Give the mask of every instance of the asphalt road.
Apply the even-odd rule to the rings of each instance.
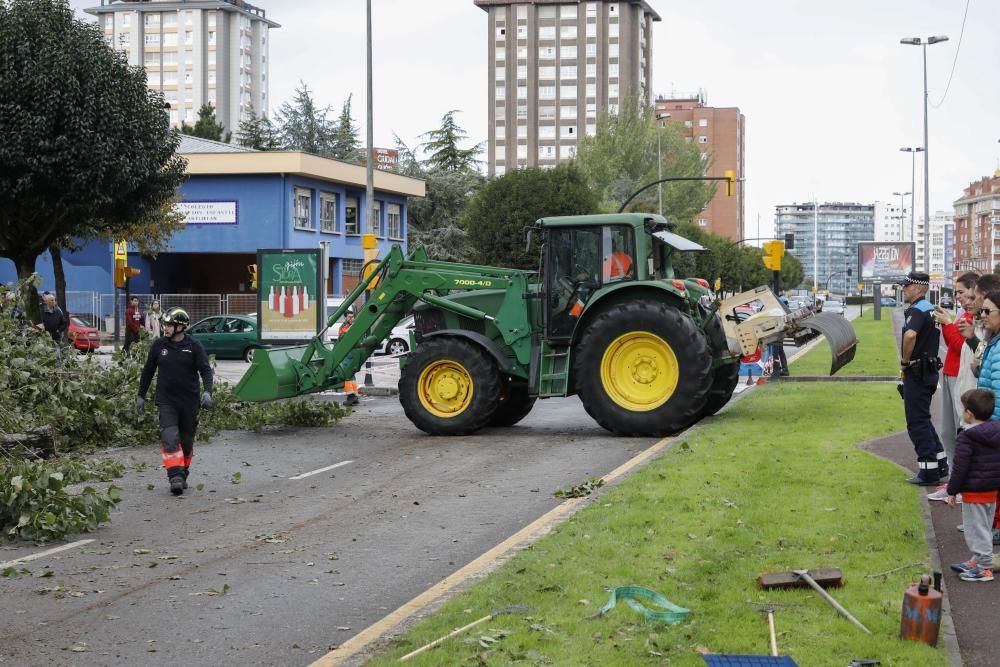
[[[372,398],[333,428],[276,430],[265,434],[226,433],[197,448],[191,483],[205,485],[178,498],[171,497],[154,447],[133,448],[115,454],[148,465],[147,470],[131,471],[119,482],[126,494],[110,525],[89,536],[94,542],[24,564],[32,574],[0,579],[0,665],[306,665],[559,504],[552,492],[607,473],[655,441],[612,437],[588,418],[577,398],[543,400],[520,426],[459,438],[425,437],[406,420],[395,398]],[[0,561],[11,561],[47,548],[17,543],[0,548]],[[298,479],[291,478],[339,463],[339,467]]]

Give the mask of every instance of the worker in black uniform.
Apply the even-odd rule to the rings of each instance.
[[[188,486],[187,480],[193,456],[193,448],[200,408],[211,408],[212,401],[213,372],[204,348],[198,341],[186,335],[185,331],[190,321],[189,315],[182,308],[173,308],[163,315],[163,336],[153,342],[142,372],[136,403],[137,415],[143,416],[145,408],[145,395],[158,369],[159,373],[155,399],[158,408],[162,445],[162,458],[170,484],[170,492],[180,496]],[[199,373],[205,389],[200,392]]]
[[[940,333],[932,316],[934,308],[925,297],[929,287],[929,275],[921,272],[911,272],[899,283],[903,288],[904,301],[910,306],[904,311],[904,321],[900,354],[904,407],[908,433],[916,451],[918,462],[918,474],[907,481],[922,486],[933,486],[948,475],[948,461],[941,442],[931,420],[931,401],[937,387],[941,362],[938,356]]]

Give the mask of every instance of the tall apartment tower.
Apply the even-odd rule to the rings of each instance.
[[[954,271],[958,274],[972,269],[987,273],[992,271],[1000,262],[1000,168],[993,175],[981,178],[969,184],[958,199],[953,202],[954,218]]]
[[[744,192],[745,157],[745,118],[737,107],[708,107],[704,92],[700,90],[697,94],[656,98],[654,121],[682,126],[686,142],[697,144],[709,166],[706,176],[723,177],[728,170],[735,171],[737,180],[732,196],[727,195],[724,187],[718,187],[715,195],[705,210],[694,221],[708,232],[724,236],[736,240],[746,238]]]
[[[96,17],[109,45],[125,53],[130,64],[145,67],[149,88],[162,92],[169,108],[171,126],[179,126],[182,121],[193,123],[201,106],[208,104],[215,107],[217,120],[228,130],[235,132],[241,120],[249,117],[252,110],[259,115],[268,115],[268,31],[281,26],[265,17],[265,11],[241,0],[101,0],[101,6],[84,10]]]
[[[473,0],[488,14],[489,88],[489,109],[488,174],[501,176],[507,169],[533,166],[550,167],[575,156],[580,134],[595,134],[598,114],[603,111],[616,112],[619,104],[630,96],[638,96],[643,104],[650,104],[652,22],[661,20],[645,0],[595,1],[575,0]]]
[[[795,235],[795,248],[788,252],[801,262],[807,280],[811,285],[814,275],[820,287],[841,293],[850,290],[856,279],[856,274],[848,278],[847,269],[857,270],[858,253],[857,243],[875,241],[875,205],[868,204],[832,202],[819,204],[807,203],[776,206],[775,225],[776,235],[779,239],[789,232]]]

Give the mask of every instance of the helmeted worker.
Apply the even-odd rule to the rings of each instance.
[[[355,376],[352,376],[344,381],[344,391],[348,394],[343,405],[350,406],[355,405],[359,403],[358,388]],[[342,336],[347,333],[350,327],[354,322],[354,312],[349,310],[346,314],[344,323],[339,327],[338,336]]]
[[[204,348],[200,342],[184,333],[190,321],[188,313],[180,308],[172,308],[163,315],[163,336],[153,341],[142,372],[136,403],[137,415],[143,416],[145,408],[145,395],[158,369],[159,373],[155,399],[158,409],[162,446],[162,459],[170,484],[170,492],[180,496],[188,486],[187,481],[193,456],[193,449],[200,408],[211,408],[212,401],[213,372]],[[204,388],[200,391],[199,374]]]

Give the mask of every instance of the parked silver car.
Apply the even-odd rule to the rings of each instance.
[[[843,315],[845,314],[845,307],[843,302],[830,300],[826,300],[823,306],[823,312],[827,312],[832,313]]]

